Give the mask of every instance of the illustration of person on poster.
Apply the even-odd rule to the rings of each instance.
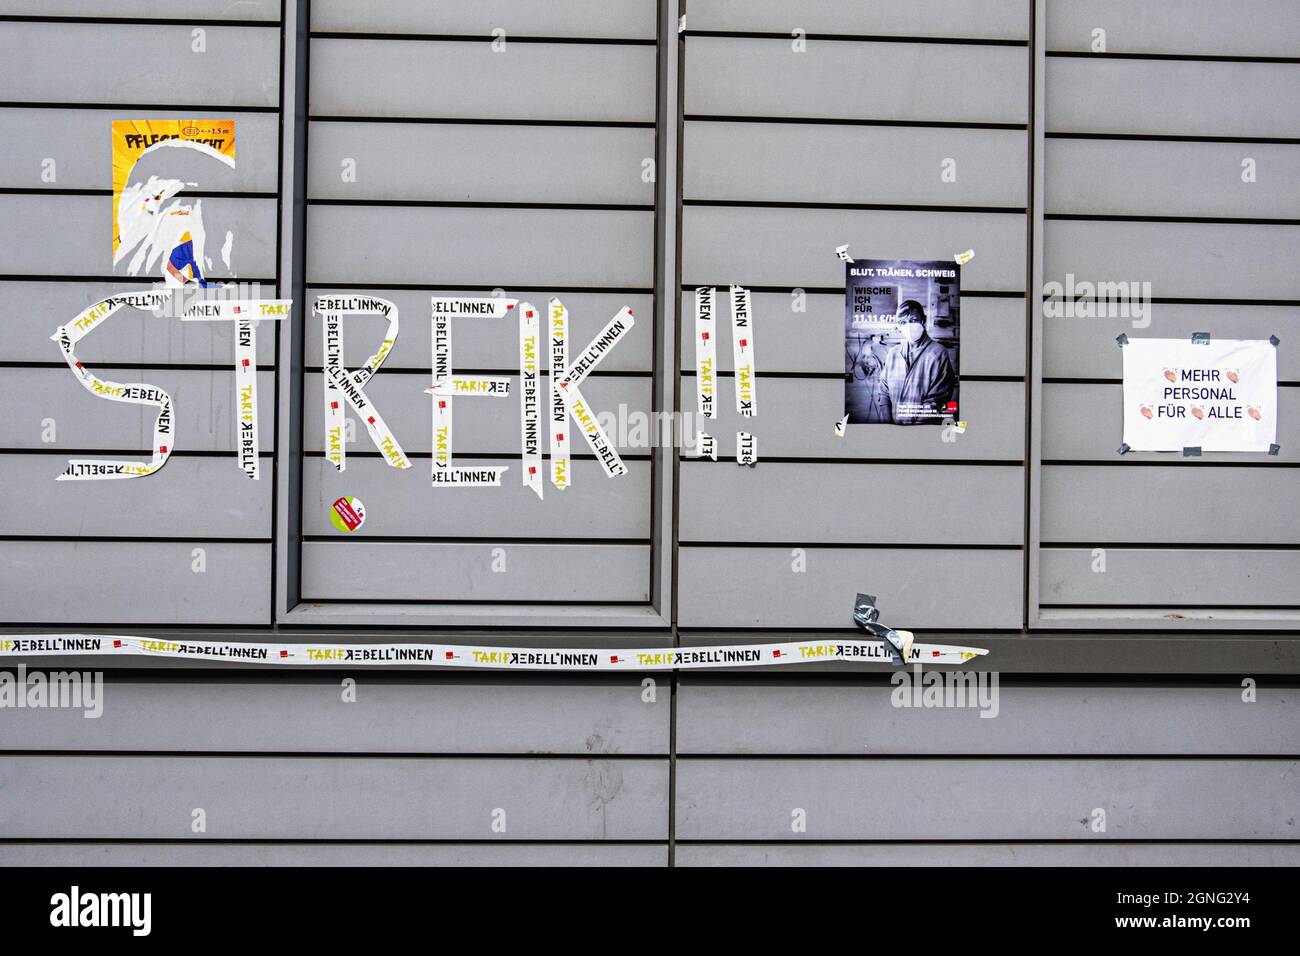
[[[73,458],[57,481],[134,479],[156,474],[164,467],[176,446],[175,411],[171,395],[161,387],[145,382],[118,382],[100,377],[77,356],[78,343],[117,315],[151,313],[157,319],[231,323],[234,342],[234,405],[235,445],[239,468],[252,480],[260,479],[257,401],[257,327],[260,320],[277,321],[289,317],[292,300],[247,296],[238,285],[210,280],[214,270],[226,279],[237,276],[232,258],[234,232],[219,215],[204,219],[201,197],[177,198],[186,189],[228,193],[235,192],[234,120],[113,120],[112,125],[112,166],[113,274],[156,275],[162,283],[120,291],[91,303],[50,337],[70,370],[88,392],[99,399],[157,408],[149,461]],[[219,260],[215,266],[207,242],[209,234],[215,236]],[[234,205],[218,199],[218,207]]]
[[[846,263],[845,332],[845,410],[849,424],[938,424],[957,419],[959,398],[960,266],[952,261],[860,260]]]
[[[194,284],[205,289],[214,268],[212,252],[217,252],[227,277],[235,273],[231,258],[235,233],[216,220],[205,223],[203,199],[181,196],[186,188],[225,192],[235,190],[235,132],[233,120],[125,120],[112,123],[113,173],[114,272],[124,264],[128,275],[156,273],[169,288]],[[210,249],[209,233],[214,240]]]

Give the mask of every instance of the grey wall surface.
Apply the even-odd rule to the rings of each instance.
[[[1180,337],[1196,330],[1230,338],[1294,336],[1300,285],[1290,261],[1300,235],[1295,114],[1285,104],[1300,79],[1300,68],[1286,39],[1298,29],[1294,11],[1263,0],[1230,8],[1183,2],[1146,5],[1141,11],[1099,0],[1083,4],[1050,3],[1047,16],[1044,280],[1139,280],[1150,284],[1149,328],[1113,313],[1090,319],[1045,315],[1042,327],[1039,607],[1066,620],[1086,621],[1091,609],[1211,607],[1230,617],[1235,608],[1291,619],[1300,594],[1286,554],[1300,542],[1295,508],[1270,506],[1294,496],[1295,460],[1286,450],[1295,415],[1287,415],[1280,431],[1278,456],[1115,454],[1116,442],[1099,427],[1118,417],[1121,371],[1116,334]],[[1286,409],[1297,402],[1297,374],[1279,349],[1279,404]],[[1106,573],[1083,574],[1095,555],[1105,552]],[[1110,57],[1091,52],[1102,41]],[[1201,27],[1215,34],[1212,51]]]
[[[869,665],[804,665],[773,672],[584,676],[383,671],[289,672],[143,662],[107,671],[102,718],[72,710],[0,709],[0,862],[16,864],[855,865],[1294,865],[1300,862],[1299,521],[1296,510],[1300,227],[1299,20],[1285,1],[811,0],[548,0],[544,3],[0,1],[0,212],[0,369],[10,401],[0,424],[0,470],[13,503],[0,521],[0,625],[12,632],[84,630],[301,637],[325,626],[343,640],[431,639],[569,646],[716,643],[852,633],[848,601],[860,589],[880,594],[886,618],[936,641],[990,645],[1001,679],[996,719],[972,709],[894,707],[888,676]],[[629,474],[609,481],[583,447],[573,488],[540,501],[519,483],[518,400],[457,402],[457,462],[511,465],[502,489],[429,488],[430,295],[495,295],[569,306],[571,358],[625,304],[638,322],[583,389],[602,411],[694,411],[693,289],[735,283],[753,289],[760,416],[735,414],[729,330],[721,332],[717,463],[619,441]],[[122,313],[78,350],[100,374],[164,386],[176,402],[178,451],[159,475],[126,482],[55,483],[67,457],[146,457],[152,410],[97,401],[77,385],[48,336],[87,305],[145,281],[114,274],[110,253],[110,120],[170,117],[235,118],[235,179],[203,202],[225,208],[240,238],[238,277],[296,299],[293,324],[258,340],[263,479],[250,483],[236,467],[230,329]],[[944,442],[938,428],[857,430],[840,440],[844,242],[856,256],[939,258],[973,247],[963,278],[963,434]],[[1281,338],[1279,455],[1120,456],[1120,331],[1131,335]],[[322,457],[322,333],[310,303],[321,294],[380,295],[399,306],[401,336],[368,391],[413,458],[412,471],[389,469],[359,427],[343,474]],[[1045,315],[1039,284],[1065,278],[1150,281],[1151,325]],[[454,323],[456,373],[519,378],[514,320]],[[385,325],[363,316],[344,324],[349,367],[373,352]],[[326,509],[341,494],[367,503],[363,533],[336,532]],[[758,466],[734,464],[736,430],[758,436]]]
[[[340,475],[322,456],[320,329],[307,332],[301,574],[302,598],[322,602],[359,597],[388,602],[650,603],[652,467],[647,452],[617,441],[630,474],[607,480],[582,441],[574,448],[573,485],[561,494],[545,480],[546,501],[521,487],[517,391],[505,402],[456,400],[455,455],[461,465],[506,463],[503,489],[430,489],[429,372],[431,295],[505,295],[544,308],[551,295],[565,300],[572,318],[569,352],[572,359],[623,305],[631,306],[641,326],[603,364],[583,393],[600,410],[650,411],[653,368],[654,183],[641,172],[656,154],[656,6],[652,1],[604,5],[568,2],[529,12],[469,3],[372,5],[312,4],[307,145],[306,296],[360,291],[393,299],[403,324],[391,363],[367,390],[415,463],[414,473],[388,469],[361,430],[348,471]],[[457,374],[506,373],[519,364],[515,313],[506,320],[453,322],[452,350]],[[366,500],[382,542],[355,542],[329,525],[325,509],[342,493]],[[349,319],[349,347],[361,329],[354,362],[371,352],[385,325],[379,317]],[[469,544],[484,555],[501,546],[507,572],[464,557]],[[472,38],[501,29],[497,43]],[[354,163],[354,182],[340,173]]]
[[[69,457],[149,458],[155,409],[99,400],[77,384],[49,335],[110,293],[144,287],[151,277],[131,277],[111,263],[111,121],[154,118],[233,118],[236,123],[236,170],[219,197],[199,200],[220,206],[236,238],[234,279],[260,283],[271,298],[277,278],[281,30],[278,3],[245,4],[219,25],[149,24],[147,17],[212,17],[202,4],[4,3],[0,13],[16,15],[0,24],[0,116],[9,146],[0,165],[0,213],[8,225],[0,242],[0,356],[11,413],[0,435],[6,491],[27,503],[0,518],[0,602],[6,624],[198,624],[263,626],[271,624],[272,483],[277,387],[275,335],[264,326],[258,342],[259,429],[264,477],[256,484],[242,476],[235,453],[234,324],[184,322],[125,308],[84,340],[77,353],[104,378],[160,386],[173,397],[176,428],[173,460],[149,480],[55,482]]]

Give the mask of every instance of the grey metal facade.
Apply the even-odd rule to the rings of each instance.
[[[392,635],[520,646],[667,646],[850,633],[853,594],[878,593],[886,620],[932,639],[986,646],[1002,681],[999,714],[891,708],[888,672],[850,664],[602,678],[383,670],[308,673],[143,661],[108,672],[105,713],[0,710],[0,860],[13,863],[924,864],[1294,864],[1300,861],[1300,662],[1299,355],[1300,17],[1289,1],[812,0],[548,0],[544,3],[303,0],[220,3],[1,0],[0,366],[10,403],[0,418],[0,469],[10,505],[0,519],[0,624],[7,633],[70,631],[389,640]],[[581,345],[626,303],[639,323],[585,387],[596,405],[669,413],[693,406],[690,290],[735,283],[754,290],[761,404],[758,466],[736,467],[729,354],[722,348],[718,463],[626,443],[627,477],[605,480],[591,455],[576,455],[575,487],[539,502],[513,478],[494,491],[428,488],[429,295],[561,296]],[[237,184],[217,197],[241,235],[239,278],[295,300],[295,320],[259,338],[263,479],[253,485],[235,468],[229,330],[125,317],[86,343],[87,362],[164,386],[176,399],[178,451],[161,473],[135,482],[54,482],[69,455],[143,454],[152,415],[92,401],[69,374],[48,337],[85,306],[143,281],[114,275],[109,250],[109,120],[168,117],[235,118]],[[938,429],[877,428],[865,440],[840,440],[844,242],[857,254],[939,258],[974,248],[963,274],[962,436],[942,442]],[[1279,337],[1279,456],[1118,454],[1121,333],[1174,336]],[[370,392],[411,453],[415,474],[391,470],[361,435],[342,474],[323,458],[321,334],[308,303],[327,292],[378,294],[399,304],[403,332]],[[1152,323],[1046,315],[1039,290],[1066,277],[1152,283]],[[458,461],[518,465],[514,401],[458,405]],[[514,331],[456,328],[457,372],[506,375],[519,366]],[[369,505],[365,535],[339,536],[325,509],[343,493]],[[370,318],[347,325],[348,356],[371,351],[383,324]],[[886,798],[912,809],[903,821],[876,812]]]

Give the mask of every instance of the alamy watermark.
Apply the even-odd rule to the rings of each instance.
[[[597,420],[615,446],[625,448],[678,447],[690,454],[698,451],[698,434],[710,427],[706,419],[693,412],[646,412],[629,408],[627,404],[620,404],[615,412],[603,411],[596,415]]]
[[[133,936],[150,936],[152,894],[147,892],[96,893],[83,891],[74,884],[67,893],[56,893],[50,897],[51,911],[49,919],[51,926],[65,928],[92,927],[116,927],[131,928]]]
[[[26,666],[19,664],[15,672],[0,671],[0,708],[48,708],[83,709],[83,718],[96,719],[103,715],[103,672],[57,671],[53,672],[29,671]]]
[[[172,294],[164,299],[151,311],[154,317],[182,319],[190,308],[201,303],[232,301],[252,301],[275,297],[274,295],[264,296],[263,286],[257,282],[229,282],[201,287],[196,283],[190,283],[169,290]]]
[[[1147,328],[1151,322],[1151,283],[1147,281],[1078,281],[1073,273],[1066,273],[1064,284],[1055,280],[1045,283],[1043,290],[1043,314],[1049,318],[1119,318],[1132,319],[1133,328]]]
[[[896,708],[978,708],[980,718],[996,718],[999,713],[999,672],[992,671],[986,672],[967,670],[940,671],[930,670],[923,672],[920,664],[914,664],[911,672],[905,669],[893,672],[890,681],[894,688],[891,694],[891,705]]]

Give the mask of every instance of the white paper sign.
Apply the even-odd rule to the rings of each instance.
[[[1175,451],[1198,446],[1202,451],[1268,452],[1277,439],[1277,347],[1267,340],[1214,339],[1206,344],[1195,344],[1189,339],[1131,339],[1123,347],[1124,442],[1134,451]]]

